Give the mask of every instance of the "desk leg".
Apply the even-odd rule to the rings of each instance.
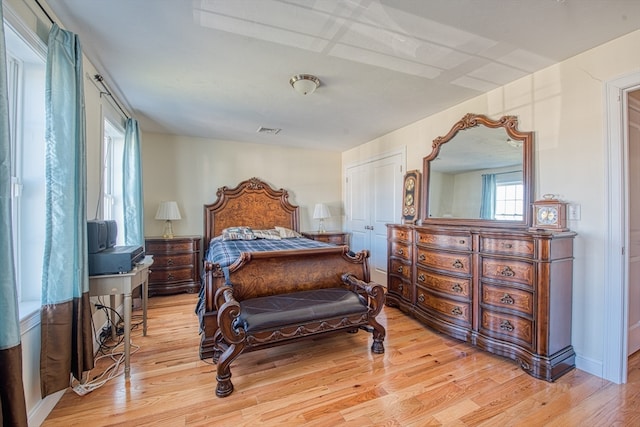
[[[147,277],[143,283],[142,288],[142,299],[143,319],[143,336],[147,336],[147,315],[148,293],[148,275]]]
[[[115,310],[116,308],[116,294],[111,294],[110,297],[110,308],[111,308],[108,312],[107,317],[111,325],[111,337],[113,340],[117,340],[117,322]]]
[[[125,380],[130,378],[130,338],[132,306],[132,296],[130,292],[124,294],[124,346],[125,368]]]

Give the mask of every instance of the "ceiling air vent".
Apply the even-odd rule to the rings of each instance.
[[[274,134],[274,135],[279,133],[282,130],[279,128],[269,128],[261,126],[261,127],[258,128],[257,133],[261,133]]]

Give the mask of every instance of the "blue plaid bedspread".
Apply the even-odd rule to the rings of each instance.
[[[210,243],[205,255],[205,260],[218,264],[223,268],[231,265],[240,257],[241,252],[255,252],[285,250],[294,250],[329,247],[333,247],[333,245],[305,238],[293,238],[277,240],[262,239],[248,240],[229,240],[225,241],[220,237],[215,237]]]

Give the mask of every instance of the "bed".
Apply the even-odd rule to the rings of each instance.
[[[223,186],[216,191],[216,202],[204,205],[204,240],[205,250],[203,258],[202,283],[196,312],[199,317],[201,338],[199,352],[202,360],[214,357],[215,335],[218,328],[215,300],[216,291],[228,283],[250,282],[258,284],[260,295],[277,294],[290,287],[293,281],[300,290],[321,287],[328,287],[340,280],[343,274],[350,274],[362,281],[369,282],[370,278],[368,260],[369,254],[367,250],[354,254],[345,246],[337,246],[301,237],[299,233],[299,207],[289,203],[289,193],[282,188],[276,189],[256,177],[243,181],[233,188]],[[269,265],[257,278],[253,270],[248,274],[249,268],[243,269],[254,257]],[[246,238],[238,236],[250,232],[255,232],[263,238]],[[281,238],[275,238],[275,230]]]

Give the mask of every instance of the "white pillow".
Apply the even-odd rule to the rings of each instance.
[[[275,228],[279,233],[281,238],[297,238],[302,237],[302,235],[293,230],[283,227],[276,226]]]

